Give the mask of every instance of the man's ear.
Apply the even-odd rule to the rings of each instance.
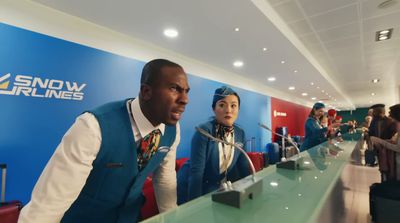
[[[150,86],[147,84],[141,84],[140,91],[141,98],[145,101],[147,101],[151,99],[152,97],[152,90],[151,86]]]

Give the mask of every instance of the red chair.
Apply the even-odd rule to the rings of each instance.
[[[149,218],[158,214],[159,212],[157,204],[155,197],[154,189],[151,177],[147,177],[147,178],[144,184],[142,191],[145,197],[145,202],[141,209],[141,219],[143,220]]]
[[[155,196],[154,189],[151,177],[147,177],[147,178],[144,184],[142,191],[146,199],[144,204],[141,209],[141,220],[145,220],[146,219],[156,215],[160,213],[159,212]],[[178,171],[188,159],[189,158],[182,158],[177,160],[176,161],[176,165],[175,170]]]
[[[189,158],[182,158],[177,160],[176,161],[176,169],[175,167],[176,172],[178,172],[180,168],[184,165]]]

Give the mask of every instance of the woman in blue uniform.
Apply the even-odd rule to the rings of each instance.
[[[212,191],[219,189],[221,182],[229,181],[233,182],[250,174],[249,165],[245,157],[231,146],[213,141],[202,135],[197,131],[192,138],[190,160],[178,171],[178,204],[184,203]],[[236,92],[228,87],[224,86],[215,90],[212,106],[215,115],[212,120],[202,124],[199,127],[216,137],[232,143],[245,144],[245,134],[243,130],[234,123],[238,116],[240,105],[240,98]]]
[[[322,103],[317,102],[319,103],[315,103],[313,107],[305,124],[305,138],[303,143],[300,148],[301,151],[303,151],[313,147],[327,140],[327,132],[332,130],[334,128],[340,127],[340,123],[334,123],[325,127],[322,126],[320,122],[320,118],[324,115],[325,111],[325,105]]]

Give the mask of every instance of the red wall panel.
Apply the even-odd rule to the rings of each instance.
[[[271,118],[272,128],[274,131],[278,127],[287,126],[289,134],[294,135],[299,135],[304,136],[305,132],[304,126],[307,118],[311,109],[311,108],[296,104],[286,101],[271,97]],[[275,137],[273,139],[275,142]]]

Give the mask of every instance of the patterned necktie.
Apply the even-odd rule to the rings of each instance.
[[[158,128],[142,138],[140,145],[137,150],[137,161],[139,169],[140,170],[142,170],[147,164],[150,159],[157,151],[158,146],[160,141],[161,132]]]

